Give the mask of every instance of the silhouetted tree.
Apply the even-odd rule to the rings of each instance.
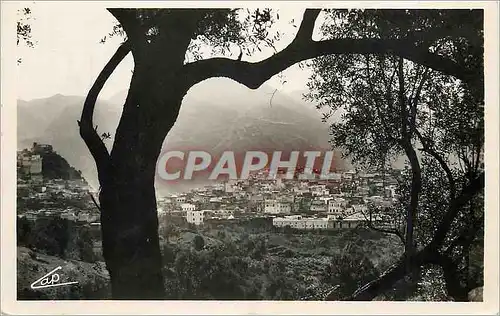
[[[332,36],[347,36],[354,31],[358,36],[393,37],[405,36],[419,25],[441,23],[437,16],[447,16],[454,19],[469,13],[470,23],[461,26],[445,38],[436,37],[430,51],[448,56],[460,63],[468,63],[478,71],[474,82],[464,82],[420,64],[403,59],[404,56],[358,54],[319,57],[312,63],[314,72],[309,86],[312,90],[308,97],[319,101],[319,107],[332,111],[343,110],[342,121],[332,124],[332,144],[344,149],[356,162],[375,167],[399,155],[406,155],[408,167],[400,181],[400,201],[393,209],[393,229],[377,227],[368,219],[370,228],[399,236],[405,246],[404,256],[379,278],[356,292],[350,299],[372,299],[378,294],[392,287],[394,283],[411,274],[414,282],[418,282],[421,266],[439,264],[443,269],[449,295],[458,300],[466,300],[470,286],[466,286],[460,271],[472,242],[481,231],[484,217],[482,190],[484,186],[483,152],[484,138],[482,59],[482,12],[457,10],[444,12],[396,10],[385,12],[383,17],[368,10],[348,13],[344,21],[354,27],[347,28],[337,25],[323,27],[323,33]],[[387,22],[394,23],[405,20],[401,28],[395,29]],[[358,20],[371,21],[371,25],[351,23]]]

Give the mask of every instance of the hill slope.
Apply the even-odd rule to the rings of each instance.
[[[65,260],[60,258],[39,253],[24,247],[17,247],[17,294],[19,300],[28,299],[104,299],[109,298],[110,293],[109,286],[109,274],[105,267],[103,262],[90,263],[74,260]],[[60,276],[60,282],[79,282],[74,285],[45,288],[34,290],[29,287],[32,283],[59,266],[62,268],[57,272]]]

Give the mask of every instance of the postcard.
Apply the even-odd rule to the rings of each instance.
[[[498,2],[489,1],[448,2],[428,1],[359,1],[300,2],[270,1],[2,1],[1,215],[2,224],[2,313],[15,315],[98,314],[170,315],[233,314],[317,315],[346,314],[499,314],[498,213],[499,121]]]

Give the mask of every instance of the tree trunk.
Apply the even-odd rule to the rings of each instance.
[[[134,181],[123,181],[122,176],[115,176],[108,185],[102,186],[100,194],[103,254],[110,274],[112,294],[113,299],[163,299],[165,295],[164,283],[161,270],[162,266],[158,232],[158,223],[156,211],[156,201],[153,182],[154,174],[128,174],[127,177],[136,177]]]
[[[177,18],[165,19],[162,32],[154,41],[147,41],[145,35],[134,11],[111,9],[110,11],[118,20],[125,29],[129,38],[118,50],[102,71],[91,89],[85,103],[80,126],[80,132],[96,161],[101,189],[99,195],[100,205],[103,255],[110,275],[112,295],[113,299],[165,299],[165,289],[162,271],[162,257],[160,251],[155,186],[156,163],[166,136],[177,118],[182,100],[190,86],[186,83],[183,66],[186,51],[196,26],[201,11],[177,11]],[[131,51],[134,58],[134,69],[128,94],[116,132],[112,150],[110,155],[95,130],[92,120],[94,106],[99,92],[120,61],[125,57]]]
[[[110,156],[111,162],[109,171],[101,183],[100,201],[101,205],[101,220],[103,240],[103,254],[110,273],[113,299],[165,299],[164,279],[162,273],[162,256],[160,250],[155,185],[156,162],[161,151],[164,139],[176,120],[182,99],[186,90],[153,75],[150,67],[139,68],[137,63],[129,92],[117,131],[113,148]]]

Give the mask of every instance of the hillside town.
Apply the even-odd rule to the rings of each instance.
[[[229,180],[195,189],[189,192],[160,198],[158,202],[160,216],[169,214],[185,217],[188,222],[195,225],[202,225],[206,223],[257,218],[272,218],[273,227],[287,227],[302,230],[322,230],[348,228],[353,228],[368,222],[382,226],[393,225],[394,218],[388,215],[388,210],[397,202],[396,181],[397,173],[389,174],[358,172],[352,170],[335,172],[328,180],[311,179],[311,180],[286,179],[284,174],[280,173],[273,179],[268,179],[268,169],[254,174],[248,180]]]
[[[394,217],[384,216],[397,200],[396,185],[397,173],[359,172],[352,170],[333,172],[327,180],[316,179],[300,180],[296,178],[288,180],[283,172],[278,173],[274,179],[268,178],[269,169],[264,169],[243,180],[229,180],[214,183],[183,193],[158,198],[158,211],[159,217],[167,215],[181,217],[190,224],[201,225],[207,223],[264,218],[272,219],[273,226],[280,228],[288,227],[299,230],[324,230],[353,228],[368,222],[380,226],[393,225]],[[99,228],[99,215],[92,191],[84,179],[62,179],[42,178],[43,155],[54,152],[51,145],[34,143],[32,148],[18,151],[17,160],[18,217],[23,217],[30,220],[55,216]]]
[[[48,218],[56,216],[73,221],[91,224],[99,226],[99,215],[90,195],[92,191],[86,181],[82,178],[68,178],[66,170],[53,172],[59,167],[45,161],[46,170],[43,170],[44,160],[43,156],[52,155],[57,155],[53,150],[51,145],[45,144],[33,143],[32,148],[17,151],[17,197],[18,209],[17,216],[33,220],[40,218]],[[50,172],[46,169],[51,169]]]

